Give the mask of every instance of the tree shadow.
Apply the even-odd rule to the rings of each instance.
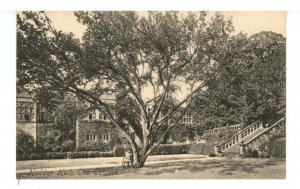
[[[240,178],[244,174],[254,176],[258,174],[262,168],[275,166],[285,164],[285,159],[251,159],[229,158],[221,158],[215,159],[211,158],[213,159],[183,161],[171,162],[159,163],[147,165],[141,168],[123,168],[120,166],[116,167],[112,167],[91,169],[85,169],[79,170],[82,174],[74,177],[76,178],[104,178],[108,176],[117,176],[123,178],[138,179],[139,175],[150,176],[156,176],[153,178],[164,178],[164,174],[172,176],[172,175],[182,171],[182,173],[187,174],[195,175],[200,174],[212,174],[211,179],[223,177],[225,178],[229,176]],[[17,178],[22,179],[34,178],[37,179],[45,178],[45,176],[37,176],[31,177],[30,175],[23,173],[25,174],[17,174]],[[57,170],[50,178],[62,178],[66,179],[70,178],[74,178],[72,175],[62,177],[57,175]]]
[[[235,172],[251,174],[257,174],[260,168],[264,168],[264,167],[277,165],[280,161],[284,161],[286,160],[258,159],[255,160],[251,159],[237,159],[226,158],[222,159],[214,159],[204,162],[200,160],[188,161],[181,161],[169,163],[163,163],[147,166],[143,168],[148,170],[144,172],[144,175],[158,175],[166,173],[174,173],[178,171],[188,171],[192,174],[193,173],[203,172],[210,169],[214,169],[218,170],[217,174],[224,176],[229,175],[233,175]]]

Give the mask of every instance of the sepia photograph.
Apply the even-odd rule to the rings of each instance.
[[[18,11],[16,17],[16,179],[213,179],[286,179],[286,12],[264,11],[90,11]]]

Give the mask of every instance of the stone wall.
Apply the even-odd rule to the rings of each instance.
[[[121,139],[113,125],[109,122],[98,120],[78,120],[76,126],[76,148],[80,150],[91,150],[110,151],[116,144],[120,144],[122,143]]]
[[[25,132],[33,137],[35,141],[35,146],[39,146],[40,143],[43,137],[46,136],[47,132],[50,131],[51,131],[52,127],[46,126],[47,125],[42,123],[26,122],[18,122],[17,125],[17,129],[19,129]]]

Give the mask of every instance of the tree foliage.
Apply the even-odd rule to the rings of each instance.
[[[276,121],[285,115],[285,39],[282,35],[271,32],[261,32],[248,37],[244,34],[239,34],[233,42],[232,49],[232,55],[227,55],[235,58],[219,67],[219,77],[211,84],[206,92],[207,98],[207,108],[196,110],[198,116],[197,121],[202,123],[207,128],[212,128],[215,126],[223,126],[226,124],[243,123],[247,124],[259,120],[266,122],[272,122]]]
[[[206,12],[180,14],[176,12],[148,12],[144,17],[135,12],[75,12],[78,22],[87,27],[82,40],[76,39],[72,33],[64,33],[53,28],[49,19],[44,12],[24,12],[17,16],[17,78],[18,85],[26,84],[32,87],[46,90],[60,94],[73,93],[79,98],[105,114],[121,135],[127,139],[131,145],[134,157],[134,164],[138,167],[143,166],[147,157],[165,138],[169,131],[179,123],[182,117],[192,105],[199,108],[217,110],[215,116],[224,115],[228,108],[226,104],[219,107],[216,106],[224,103],[217,93],[227,94],[232,90],[233,94],[228,96],[236,107],[241,106],[240,100],[247,87],[243,87],[241,78],[248,74],[239,73],[241,68],[248,66],[247,62],[264,61],[271,61],[259,59],[263,56],[257,48],[257,58],[247,51],[248,58],[244,56],[248,45],[255,45],[243,35],[233,35],[234,28],[231,19],[217,13],[209,19]],[[116,107],[112,106],[102,99],[101,95],[110,90],[114,91],[118,97]],[[126,131],[126,120],[131,125],[141,142],[140,148]],[[244,88],[242,92],[237,89]],[[209,103],[209,107],[203,107]],[[261,48],[265,48],[264,43]],[[230,81],[227,85],[225,81]]]

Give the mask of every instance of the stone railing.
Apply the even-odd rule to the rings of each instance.
[[[253,137],[253,138],[242,145],[241,148],[243,147],[244,149],[247,145],[248,146],[260,139],[262,136],[269,135],[272,133],[273,133],[278,130],[284,126],[285,126],[285,118],[286,117],[282,118],[278,121],[274,123],[274,124],[267,128],[262,132]]]
[[[214,149],[215,154],[219,154],[219,153],[223,152],[229,148],[238,144],[246,137],[258,129],[263,127],[263,126],[262,122],[261,125],[258,120],[250,125],[239,131],[237,133],[226,140],[219,144],[215,144]]]
[[[221,127],[214,128],[212,129],[204,130],[204,134],[213,133],[218,133],[225,130],[237,130],[243,125],[241,124],[236,124],[234,125],[229,125]]]

